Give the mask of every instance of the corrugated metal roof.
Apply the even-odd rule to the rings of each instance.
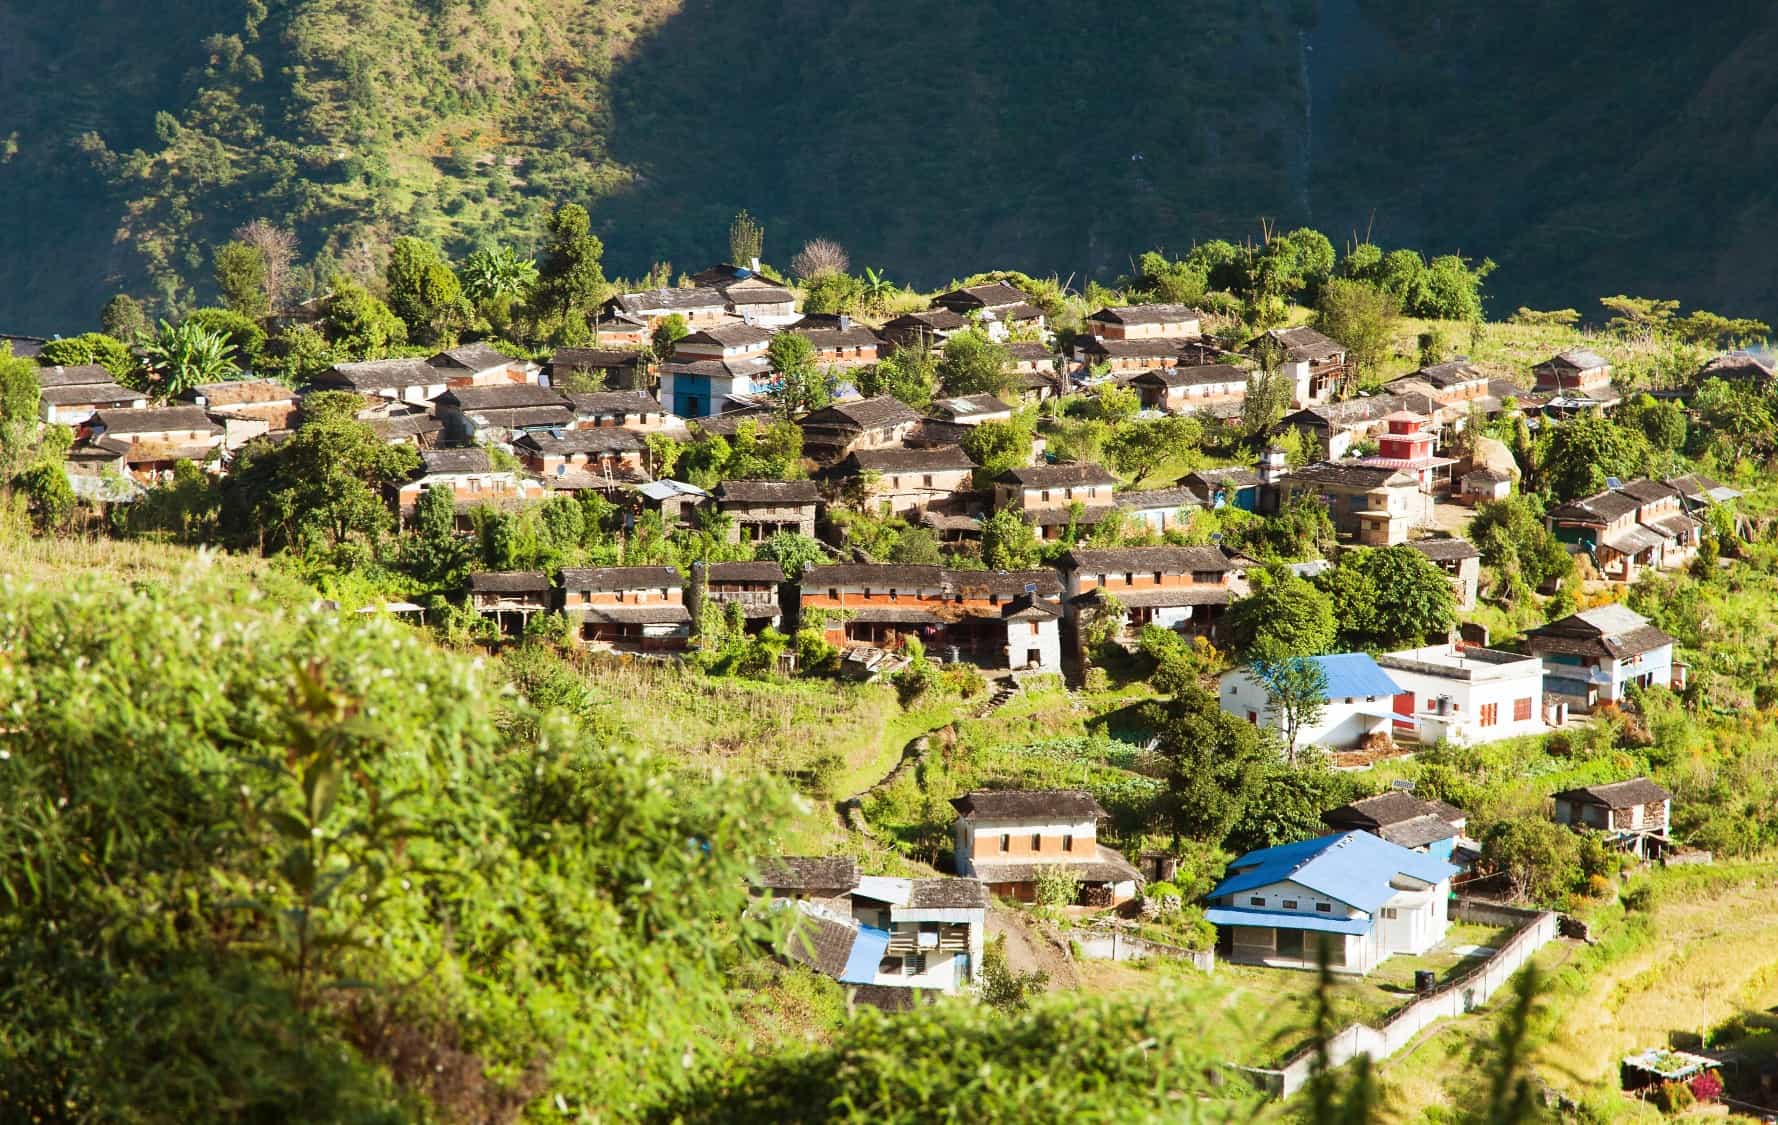
[[[1390,678],[1368,653],[1345,653],[1311,657],[1307,658],[1322,668],[1326,681],[1326,692],[1329,699],[1400,695],[1404,690]]]
[[[1232,874],[1210,892],[1211,899],[1288,881],[1368,913],[1377,910],[1397,893],[1389,881],[1400,874],[1434,885],[1456,874],[1458,869],[1443,861],[1408,849],[1363,832],[1349,831],[1248,853],[1230,864]]]
[[[868,984],[873,982],[886,952],[891,935],[886,931],[864,926],[860,926],[839,980],[845,983]]]
[[[1205,910],[1205,918],[1213,924],[1263,927],[1358,935],[1369,932],[1372,922],[1366,918],[1345,919],[1315,914],[1218,907]]]

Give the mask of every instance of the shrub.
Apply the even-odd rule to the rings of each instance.
[[[1587,892],[1590,897],[1597,898],[1605,898],[1611,894],[1612,884],[1610,879],[1602,875],[1595,874],[1587,877]]]
[[[1693,1078],[1685,1085],[1689,1093],[1696,1102],[1712,1102],[1723,1094],[1724,1084],[1714,1071],[1704,1071]]]
[[[1072,872],[1060,867],[1046,867],[1038,872],[1035,884],[1035,895],[1038,905],[1051,908],[1067,906],[1075,903],[1079,890],[1079,880]]]
[[[1697,1099],[1685,1083],[1669,1082],[1658,1087],[1650,1099],[1663,1114],[1670,1116],[1682,1114],[1694,1106]]]
[[[1009,968],[1005,954],[1006,936],[1002,933],[991,940],[983,949],[981,997],[983,1002],[1002,1011],[1019,1012],[1027,1010],[1030,1006],[1031,998],[1045,990],[1049,979],[1047,972],[1040,970],[1021,973]]]

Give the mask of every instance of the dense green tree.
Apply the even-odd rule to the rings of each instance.
[[[28,358],[12,356],[10,343],[0,343],[0,480],[8,479],[25,464],[34,441],[38,421],[41,391],[36,365]]]
[[[341,360],[358,361],[383,358],[407,342],[407,326],[390,308],[361,285],[339,275],[332,281],[331,292],[324,305],[326,336]]]
[[[418,456],[411,447],[387,445],[355,414],[364,405],[360,396],[343,392],[322,392],[305,397],[302,423],[291,437],[277,445],[254,441],[240,450],[225,489],[226,513],[237,541],[262,543],[268,550],[286,546],[300,553],[314,546],[336,546],[354,538],[374,541],[391,528],[393,517],[381,491],[406,480],[418,466]]]
[[[1105,444],[1105,451],[1118,471],[1136,481],[1141,481],[1164,465],[1171,466],[1175,477],[1196,467],[1189,463],[1199,451],[1203,440],[1202,424],[1191,416],[1170,416],[1150,421],[1134,421],[1119,427]]]
[[[585,209],[575,204],[563,204],[552,214],[547,224],[546,241],[532,298],[534,311],[539,321],[553,325],[563,344],[575,342],[586,335],[586,317],[605,295],[606,283],[601,264],[604,247],[602,241],[590,232],[590,219]]]
[[[417,343],[450,347],[471,316],[457,276],[436,246],[416,238],[403,237],[395,240],[385,274],[389,307],[407,325],[409,338]]]
[[[864,297],[864,288],[861,280],[841,272],[827,272],[808,279],[803,286],[803,312],[815,315],[851,314],[858,312]]]
[[[138,363],[128,344],[121,340],[102,333],[86,333],[81,335],[52,340],[43,345],[38,361],[43,365],[72,366],[95,364],[103,366],[119,381],[128,382],[137,371]]]
[[[1383,548],[1345,550],[1334,567],[1317,577],[1316,584],[1333,601],[1341,644],[1349,648],[1384,651],[1417,646],[1442,638],[1456,626],[1455,596],[1443,571],[1422,553],[1406,545]]]
[[[1290,379],[1280,371],[1260,371],[1250,380],[1247,394],[1242,402],[1241,425],[1243,433],[1251,440],[1269,433],[1289,411],[1295,391]]]
[[[766,350],[775,381],[769,395],[786,418],[826,407],[831,402],[837,387],[837,379],[832,372],[817,366],[814,346],[806,336],[792,332],[780,332],[773,337]]]
[[[1595,493],[1605,488],[1608,477],[1629,480],[1645,474],[1650,467],[1651,453],[1648,441],[1641,432],[1623,427],[1593,413],[1586,413],[1555,426],[1541,461],[1542,482],[1557,499],[1566,500]]]
[[[1551,904],[1574,887],[1580,878],[1578,838],[1573,831],[1538,817],[1514,817],[1497,822],[1487,830],[1482,839],[1484,860],[1494,869],[1504,873],[1512,898]]]
[[[232,347],[244,366],[250,369],[257,369],[264,355],[268,340],[267,334],[257,321],[230,309],[218,308],[201,308],[194,311],[185,318],[185,323],[197,325],[208,332],[221,336]]]
[[[1161,814],[1176,840],[1184,837],[1219,845],[1255,795],[1255,781],[1265,774],[1278,753],[1265,731],[1222,708],[1215,696],[1194,684],[1183,687],[1170,702],[1147,705],[1142,712],[1155,735],[1154,751],[1165,764]]]
[[[1228,622],[1236,649],[1243,654],[1267,653],[1283,657],[1300,657],[1333,652],[1338,632],[1333,607],[1324,593],[1308,581],[1281,567],[1274,567],[1259,576],[1250,595],[1235,602],[1229,609]]]
[[[945,393],[950,395],[999,394],[1011,385],[1012,377],[1007,350],[979,330],[969,329],[955,334],[945,341],[937,367],[937,374]]]
[[[650,346],[655,357],[663,362],[673,358],[677,341],[690,334],[690,329],[683,315],[676,313],[672,313],[660,319],[653,328]]]
[[[1317,758],[1291,764],[1274,759],[1272,765],[1252,781],[1252,795],[1223,843],[1224,849],[1235,854],[1314,838],[1328,832],[1320,817],[1322,812],[1345,803],[1356,795],[1349,780]]]
[[[61,460],[41,460],[15,477],[15,483],[27,499],[33,523],[39,533],[58,531],[65,527],[76,506],[76,498],[68,475]]]
[[[735,265],[747,266],[755,260],[763,257],[763,247],[764,227],[744,209],[735,215],[729,228],[728,237],[729,262]]]
[[[1029,569],[1037,564],[1039,557],[1039,546],[1034,529],[1020,513],[1010,508],[1001,508],[982,520],[981,559],[990,570],[1014,570]]]
[[[1778,416],[1774,412],[1770,398],[1754,388],[1712,377],[1701,386],[1694,400],[1701,431],[1706,441],[1717,446],[1730,462],[1736,462],[1755,453],[1770,450],[1778,443]]]
[[[859,373],[856,378],[859,391],[868,396],[887,394],[916,410],[925,408],[935,396],[938,386],[938,361],[933,349],[923,339],[916,344],[900,347],[871,367]]]
[[[1688,423],[1685,408],[1673,400],[1657,400],[1645,393],[1632,396],[1620,404],[1615,421],[1619,424],[1641,432],[1653,450],[1663,453],[1672,453],[1683,449],[1686,443]]]
[[[1481,554],[1483,564],[1495,573],[1508,600],[1567,578],[1575,568],[1573,559],[1524,497],[1515,496],[1505,500],[1482,504],[1469,528],[1469,536]]]
[[[1160,250],[1151,250],[1139,256],[1134,275],[1118,279],[1119,288],[1149,297],[1158,302],[1192,306],[1202,302],[1209,286],[1208,264],[1201,260],[1171,260]]]
[[[779,532],[755,545],[756,558],[776,562],[782,567],[787,581],[798,582],[808,568],[825,563],[828,559],[828,551],[820,541],[797,533]]]
[[[1423,294],[1419,302],[1411,311],[1420,316],[1478,324],[1483,318],[1482,283],[1496,266],[1491,260],[1485,260],[1473,267],[1456,255],[1445,255],[1434,258],[1428,265],[1422,279]]]
[[[225,306],[230,310],[253,319],[262,319],[269,311],[266,290],[267,271],[265,258],[259,249],[241,241],[230,241],[216,248],[214,255],[214,279]]]
[[[1267,698],[1266,710],[1281,731],[1287,761],[1294,766],[1302,730],[1320,723],[1328,701],[1326,675],[1320,664],[1313,660],[1262,644],[1249,655],[1248,671],[1264,690]]]
[[[150,324],[146,309],[141,303],[128,295],[120,293],[109,299],[101,311],[100,322],[103,333],[121,341],[132,341],[148,333]]]
[[[1029,464],[1032,458],[1032,444],[1035,432],[1033,419],[1023,412],[1006,422],[986,422],[974,427],[963,437],[961,447],[979,467],[978,480],[990,479],[1009,469]]]
[[[241,374],[236,361],[237,350],[222,334],[208,330],[199,323],[191,320],[174,327],[162,320],[158,332],[141,345],[141,362],[144,381],[148,390],[158,398],[170,399],[197,385],[228,380]]]
[[[1390,354],[1401,311],[1398,299],[1392,294],[1364,283],[1344,278],[1331,278],[1322,286],[1317,306],[1316,325],[1320,331],[1347,347],[1353,363],[1364,373],[1375,373]]]
[[[293,386],[301,386],[327,370],[337,361],[334,348],[320,331],[311,325],[296,325],[285,329],[267,341],[259,365],[262,373]]]

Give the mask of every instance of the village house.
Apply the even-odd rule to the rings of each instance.
[[[1535,390],[1537,394],[1590,397],[1595,391],[1610,389],[1612,370],[1610,362],[1589,349],[1578,348],[1565,351],[1531,367]]]
[[[468,575],[467,586],[469,608],[482,617],[493,622],[501,634],[508,636],[521,636],[532,616],[550,612],[551,588],[547,574],[534,571],[476,572]]]
[[[1144,372],[1131,380],[1129,385],[1138,392],[1143,408],[1175,414],[1183,414],[1218,406],[1234,406],[1244,402],[1252,373],[1232,365],[1214,364],[1210,365],[1183,365]]]
[[[521,434],[549,430],[565,430],[573,424],[573,415],[559,389],[535,384],[507,382],[499,384],[452,387],[434,400],[434,407],[449,440],[464,442],[480,440],[504,441]]]
[[[563,348],[555,351],[542,367],[541,380],[548,385],[571,391],[577,389],[572,385],[577,379],[587,381],[603,390],[642,392],[647,389],[648,373],[640,352],[632,349],[602,348]]]
[[[822,367],[843,370],[873,365],[878,361],[882,340],[868,327],[853,321],[849,315],[806,314],[785,329],[809,340],[814,350],[816,363]]]
[[[1700,512],[1714,505],[1727,503],[1741,497],[1741,493],[1701,474],[1693,474],[1667,478],[1664,482],[1678,492],[1688,512]]]
[[[885,395],[872,398],[836,403],[807,415],[797,423],[803,430],[803,453],[818,464],[830,465],[839,461],[855,450],[872,450],[903,445],[921,419],[919,415],[895,398]]]
[[[942,308],[965,317],[974,316],[991,339],[1004,342],[1013,330],[1035,329],[1040,332],[1045,329],[1045,317],[1041,310],[1032,305],[1027,294],[1012,285],[1002,282],[992,282],[962,288],[944,293],[934,298],[934,308]]]
[[[124,387],[114,382],[103,367],[91,364],[91,369],[103,375],[103,379],[79,382],[40,383],[39,398],[40,418],[45,423],[76,427],[87,423],[97,412],[147,408],[149,399],[145,392]],[[41,370],[58,372],[79,371],[84,375],[87,368],[54,368]]]
[[[1692,378],[1693,386],[1700,386],[1712,379],[1720,379],[1731,384],[1763,392],[1773,385],[1775,368],[1772,361],[1747,351],[1735,350],[1717,356],[1706,362]]]
[[[665,530],[692,525],[695,511],[710,503],[710,494],[702,488],[685,482],[667,479],[653,481],[633,486],[632,491],[641,510],[658,515]]]
[[[647,480],[645,446],[640,435],[625,429],[607,427],[592,429],[577,429],[526,433],[512,442],[513,449],[525,467],[552,483],[578,475],[588,475],[610,482],[636,483]]]
[[[1559,505],[1549,511],[1545,520],[1558,541],[1575,545],[1590,554],[1601,577],[1632,583],[1643,567],[1678,567],[1694,556],[1701,541],[1702,523],[1686,513],[1687,502],[1679,487],[1644,479],[1616,485],[1598,493]]]
[[[673,414],[681,418],[702,420],[751,407],[755,399],[772,385],[775,377],[765,348],[761,348],[730,358],[705,359],[677,357],[661,366],[659,395],[662,403]]]
[[[1181,478],[1178,485],[1193,495],[1206,508],[1214,509],[1229,507],[1250,512],[1260,510],[1262,478],[1254,469],[1238,467],[1194,471]]]
[[[1269,352],[1277,361],[1277,368],[1293,387],[1292,404],[1299,408],[1330,401],[1352,376],[1347,350],[1337,342],[1309,327],[1270,329],[1249,344],[1249,354],[1259,358]]]
[[[430,409],[415,404],[386,399],[377,399],[356,414],[356,418],[369,426],[378,439],[386,444],[407,446],[422,449],[432,449],[444,441],[444,425]]]
[[[719,484],[713,494],[718,510],[732,520],[727,537],[729,542],[753,541],[760,542],[780,532],[814,535],[819,495],[816,483],[811,480],[729,480]]]
[[[1426,416],[1409,411],[1395,411],[1385,416],[1383,422],[1387,429],[1377,437],[1377,453],[1358,458],[1358,463],[1369,467],[1389,469],[1414,474],[1421,491],[1430,495],[1449,492],[1451,486],[1450,467],[1454,462],[1451,458],[1437,456],[1433,453],[1436,437],[1427,427],[1430,421]]]
[[[561,608],[582,641],[591,646],[629,652],[655,653],[684,651],[689,642],[692,620],[684,599],[684,581],[677,568],[666,566],[614,566],[586,568],[565,568],[560,572]]]
[[[1220,635],[1222,620],[1235,595],[1231,581],[1238,567],[1217,547],[1130,547],[1097,549],[1075,548],[1059,561],[1067,616],[1075,632],[1075,644],[1084,644],[1084,621],[1119,606],[1124,621],[1118,639],[1131,638],[1149,624],[1215,640]]]
[[[616,427],[645,433],[660,431],[665,427],[666,415],[661,403],[644,391],[615,390],[611,391],[580,393],[569,392],[565,395],[576,428],[593,428]]]
[[[450,377],[447,372],[419,358],[389,359],[337,364],[327,371],[316,376],[305,390],[311,391],[349,391],[363,396],[426,405],[450,388]]]
[[[1382,390],[1390,394],[1423,394],[1439,408],[1467,407],[1469,403],[1478,402],[1491,412],[1499,406],[1492,396],[1494,384],[1482,370],[1464,356],[1455,360],[1426,366],[1384,384]],[[1444,410],[1462,420],[1467,410]]]
[[[197,406],[168,406],[137,409],[99,410],[85,423],[85,432],[93,443],[122,456],[130,475],[145,485],[168,479],[179,461],[203,463],[213,460],[222,445],[224,429]]]
[[[646,320],[607,306],[598,312],[588,323],[594,347],[639,348],[651,343],[651,326]]]
[[[1144,881],[1142,875],[1117,851],[1098,842],[1097,826],[1107,812],[1084,790],[976,790],[950,801],[958,815],[953,827],[955,866],[959,873],[980,880],[994,896],[1028,903],[1036,900],[1039,880],[1052,871],[1072,876],[1078,888],[1076,904],[1104,909],[1134,899]]]
[[[1456,499],[1473,506],[1505,500],[1511,496],[1514,476],[1510,470],[1484,467],[1471,470],[1459,477]]]
[[[1039,536],[1045,539],[1059,539],[1070,522],[1085,527],[1094,526],[1116,510],[1114,492],[1118,479],[1115,474],[1096,464],[1073,463],[1022,467],[1005,471],[994,479],[994,509],[1010,508],[1019,512],[1038,529]]]
[[[953,335],[970,327],[968,318],[958,313],[943,308],[905,314],[886,321],[881,330],[881,335],[892,348],[929,346],[936,349]]]
[[[694,582],[691,588],[695,595],[725,608],[730,605],[739,606],[746,631],[754,634],[768,627],[778,628],[781,621],[781,587],[786,579],[780,563],[769,561],[694,563]],[[698,613],[698,606],[692,605],[692,613]]]
[[[1455,849],[1467,826],[1467,814],[1446,802],[1422,800],[1401,789],[1391,789],[1376,795],[1351,802],[1323,813],[1320,820],[1336,832],[1358,831],[1368,833],[1392,844],[1454,863]]]
[[[1302,500],[1318,502],[1326,508],[1337,533],[1355,538],[1359,545],[1377,547],[1397,545],[1407,542],[1410,530],[1431,521],[1433,498],[1421,489],[1419,477],[1410,472],[1348,461],[1313,463],[1285,474],[1278,483],[1280,509]]]
[[[1396,736],[1411,732],[1422,746],[1444,741],[1462,745],[1473,745],[1526,735],[1545,733],[1543,663],[1538,657],[1461,644],[1445,643],[1378,655],[1376,662],[1401,689],[1394,702]]]
[[[1626,781],[1564,790],[1553,795],[1553,816],[1556,823],[1567,825],[1578,831],[1599,832],[1607,845],[1627,852],[1639,859],[1657,858],[1672,848],[1673,842],[1670,836],[1672,794],[1645,776]]]
[[[894,515],[914,515],[969,488],[975,464],[959,446],[952,445],[929,449],[861,449],[848,454],[845,459],[820,474],[836,494],[864,511],[879,511]]]
[[[1128,340],[1150,338],[1191,339],[1201,336],[1203,313],[1191,307],[1177,304],[1148,304],[1144,305],[1101,308],[1086,318],[1085,327],[1087,334],[1103,339]]]
[[[1315,968],[1324,948],[1331,971],[1365,975],[1393,954],[1420,955],[1438,946],[1448,931],[1447,903],[1451,879],[1459,870],[1441,858],[1405,848],[1365,831],[1348,831],[1246,853],[1231,863],[1226,876],[1207,896],[1206,918],[1218,927],[1218,957],[1232,962],[1292,968]]]
[[[1192,512],[1203,508],[1203,504],[1196,494],[1182,486],[1152,490],[1119,492],[1114,495],[1115,504],[1123,514],[1131,531],[1137,533],[1161,534],[1188,521]]]
[[[1015,408],[992,394],[977,394],[973,395],[934,399],[929,407],[931,414],[940,420],[970,427],[976,426],[986,422],[1006,422],[1011,420]]]
[[[394,490],[393,502],[401,524],[407,524],[422,493],[434,489],[445,489],[451,493],[459,527],[467,527],[470,510],[483,505],[502,508],[547,498],[550,488],[543,482],[514,469],[495,469],[487,451],[479,447],[422,450],[417,475]]]
[[[297,397],[289,387],[272,380],[241,379],[192,386],[179,397],[205,410],[213,420],[224,427],[224,448],[236,450],[253,438],[272,432],[282,432],[294,428],[299,412]]]
[[[674,314],[682,317],[691,330],[731,320],[728,301],[720,291],[706,287],[667,287],[622,294],[609,298],[601,308],[609,316],[620,315],[634,321],[641,321],[651,333],[660,321]]]
[[[1340,402],[1308,406],[1285,415],[1274,430],[1279,433],[1294,429],[1300,431],[1314,455],[1326,460],[1337,460],[1346,456],[1358,444],[1379,436],[1389,429],[1388,417],[1403,411],[1430,417],[1437,409],[1436,404],[1422,394],[1390,394],[1356,398]]]
[[[1579,712],[1590,712],[1596,705],[1622,703],[1630,687],[1684,687],[1684,667],[1673,663],[1674,639],[1625,606],[1610,604],[1579,612],[1546,625],[1526,631],[1522,640],[1528,652],[1544,661],[1545,691]]]
[[[674,345],[673,356],[676,361],[703,360],[737,360],[764,354],[773,337],[773,333],[755,325],[743,323],[727,323],[695,331],[677,340]]]
[[[1466,612],[1475,609],[1478,597],[1481,560],[1479,550],[1465,538],[1431,538],[1411,540],[1406,544],[1419,552],[1445,572],[1451,585],[1458,609]]]
[[[798,317],[795,307],[795,294],[783,285],[763,276],[756,260],[751,267],[724,263],[699,272],[689,278],[694,285],[712,289],[723,295],[728,313],[752,324],[777,327],[793,323]]]
[[[540,376],[540,366],[533,362],[515,358],[485,343],[478,342],[440,351],[427,359],[428,364],[446,373],[448,382],[453,386],[492,386],[511,383],[537,383]]]
[[[1046,344],[1027,341],[1009,341],[1002,346],[1007,355],[1012,382],[1007,392],[1026,404],[1036,403],[1063,394],[1063,382],[1059,373],[1063,363],[1063,357]]]
[[[909,878],[858,875],[856,863],[848,858],[785,856],[761,861],[755,881],[776,908],[797,911],[779,949],[784,956],[849,986],[855,1000],[870,988],[914,989],[955,994],[977,983],[985,940],[988,891],[978,880],[957,877]]]
[[[1077,362],[1088,371],[1103,370],[1113,375],[1119,375],[1178,366],[1182,361],[1182,350],[1190,341],[1184,339],[1164,337],[1147,337],[1132,339],[1104,339],[1095,336],[1077,339],[1075,353]]]
[[[918,636],[933,656],[967,661],[982,667],[1031,668],[1060,670],[1060,583],[1054,570],[998,572],[990,571],[956,571],[936,566],[883,564],[839,564],[813,567],[801,577],[801,627],[820,628],[829,644],[896,649],[906,636]]]
[[[1367,653],[1345,653],[1297,658],[1320,668],[1324,681],[1322,713],[1314,723],[1301,725],[1296,737],[1297,746],[1319,746],[1333,751],[1365,748],[1381,739],[1392,739],[1392,725],[1398,717],[1394,700],[1404,689]],[[1286,734],[1287,717],[1272,701],[1267,683],[1250,667],[1240,667],[1220,676],[1219,695],[1222,709],[1259,726]]]

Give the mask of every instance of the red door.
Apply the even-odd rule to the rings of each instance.
[[[1415,714],[1415,695],[1411,692],[1407,692],[1396,695],[1393,702],[1393,709],[1396,714],[1411,717]],[[1397,729],[1410,729],[1415,724],[1396,720],[1392,725]]]

